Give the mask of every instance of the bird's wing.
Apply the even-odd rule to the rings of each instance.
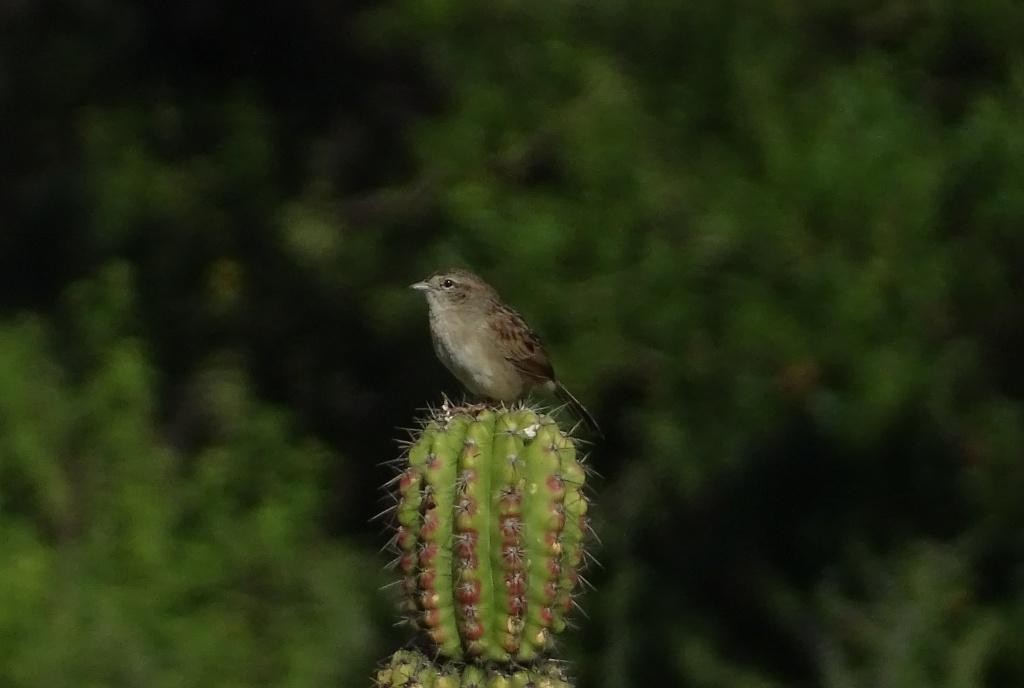
[[[496,334],[505,358],[510,362],[523,374],[540,382],[554,379],[554,371],[540,340],[517,312],[510,308],[504,307],[498,317],[494,318]]]

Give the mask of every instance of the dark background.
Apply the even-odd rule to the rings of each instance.
[[[592,449],[601,568],[562,649],[582,687],[649,686],[886,688],[1024,686],[1024,9],[1010,0],[744,2],[399,0],[380,3],[121,2],[0,1],[0,685],[16,687],[366,686],[374,664],[407,640],[387,591],[377,486],[418,408],[460,391],[431,353],[424,303],[405,286],[442,266],[466,265],[484,274],[541,332],[563,379],[602,421],[607,437]]]

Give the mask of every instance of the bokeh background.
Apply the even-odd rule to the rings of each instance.
[[[1024,7],[1011,0],[825,0],[761,2],[388,0],[379,3],[78,0],[6,0],[0,13],[0,685],[15,687],[366,687],[374,664],[407,640],[387,591],[377,488],[418,408],[459,390],[431,353],[423,300],[405,286],[440,267],[459,263],[482,272],[544,337],[563,379],[602,421],[607,437],[593,448],[601,568],[562,649],[584,688],[641,686],[886,688],[1024,686]]]

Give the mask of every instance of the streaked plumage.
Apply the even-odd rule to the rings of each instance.
[[[588,423],[595,431],[600,432],[595,420],[580,402],[558,381],[543,344],[519,313],[502,302],[497,292],[477,275],[463,269],[451,269],[436,273],[410,287],[424,292],[428,303],[431,330],[435,351],[440,360],[471,393],[493,401],[513,402],[537,387],[555,395],[571,407],[576,415]]]

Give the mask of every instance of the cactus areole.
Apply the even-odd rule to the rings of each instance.
[[[395,537],[404,596],[402,609],[415,627],[425,632],[440,654],[450,659],[495,662],[530,662],[551,650],[554,634],[564,629],[584,558],[584,536],[588,503],[583,491],[585,474],[572,439],[548,416],[528,408],[443,409],[434,413],[412,443],[397,480],[397,530]]]

